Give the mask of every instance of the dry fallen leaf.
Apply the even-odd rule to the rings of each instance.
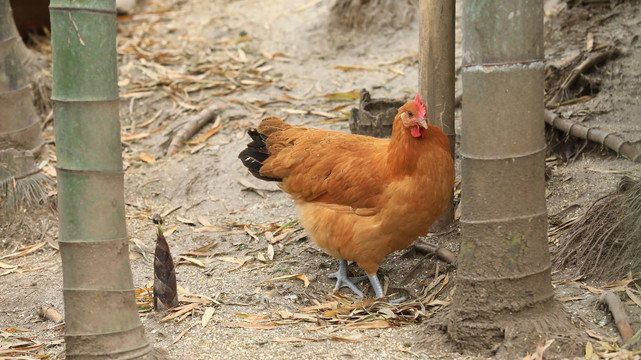
[[[335,309],[337,308],[339,303],[337,301],[333,301],[328,303],[324,303],[308,307],[304,307],[299,309],[300,311],[309,312],[315,312],[321,310],[326,310]]]
[[[582,284],[582,287],[586,288],[586,289],[592,293],[597,294],[601,294],[607,291],[594,287],[587,285]]]
[[[237,270],[244,266],[244,264],[249,260],[253,258],[251,257],[246,257],[243,259],[226,256],[222,256],[218,258],[218,259],[222,261],[234,263],[238,264],[238,266],[237,267],[230,270],[228,270],[228,272],[232,272]]]
[[[150,136],[150,133],[146,132],[145,133],[131,134],[122,135],[121,138],[122,141],[130,141],[145,138]]]
[[[218,244],[219,243],[215,240],[211,242],[192,251],[192,253],[205,253],[207,252]]]
[[[193,324],[191,325],[185,329],[180,333],[177,336],[173,341],[172,344],[174,344],[180,340],[185,334],[195,326],[197,325],[195,324]]]
[[[382,319],[377,319],[369,321],[359,322],[348,324],[344,327],[347,329],[379,329],[390,328],[391,326],[386,320]]]
[[[194,228],[194,232],[200,233],[201,232],[217,232],[228,231],[229,229],[224,227],[212,225],[208,225],[210,226],[205,226],[195,229]]]
[[[589,52],[593,50],[594,44],[594,35],[592,32],[588,32],[587,36],[586,37],[586,43],[585,50]]]
[[[630,288],[626,288],[626,293],[628,296],[637,306],[641,308],[641,300],[638,296],[634,294]]]
[[[28,246],[22,248],[17,252],[3,256],[0,259],[11,259],[26,255],[33,252],[42,247],[48,242],[44,241],[43,242]]]
[[[217,258],[219,259],[219,260],[232,263],[241,264],[245,264],[243,263],[247,260],[243,259],[234,257],[226,256],[222,256]]]
[[[159,118],[163,111],[163,109],[159,109],[153,117],[137,126],[141,128],[145,128],[152,124],[153,122]]]
[[[376,68],[375,67],[367,66],[344,66],[338,65],[340,66],[334,66],[334,69],[346,71],[369,71],[376,70]]]
[[[365,340],[367,337],[364,335],[360,333],[353,334],[344,336],[340,336],[326,333],[321,331],[317,332],[321,334],[332,340],[342,341],[353,342]]]
[[[255,233],[246,226],[244,228],[248,235],[250,235],[254,240],[259,241],[261,241],[260,240]]]
[[[271,239],[268,239],[270,243],[270,244],[274,244],[284,239],[291,234],[294,230],[295,229],[286,229],[282,231],[280,235],[276,236],[273,236],[273,234]]]
[[[274,259],[274,249],[273,245],[269,244],[268,243],[267,252],[267,259],[270,260],[270,261]]]
[[[19,267],[16,265],[12,265],[7,263],[1,262],[0,263],[0,268],[7,269],[13,269]]]
[[[167,229],[164,233],[166,236],[170,236],[178,227],[178,224],[175,224],[175,225]]]
[[[161,322],[165,322],[180,316],[194,309],[200,305],[199,303],[192,303],[186,305],[177,307],[170,310],[177,312],[175,312],[170,314],[161,319]]]
[[[397,74],[400,75],[405,75],[405,73],[401,70],[397,68],[390,66],[388,69],[392,72]]]
[[[166,210],[162,213],[161,212],[160,217],[164,219],[165,218],[170,214],[179,209],[183,206],[182,205],[178,205],[171,208],[170,208]]]
[[[287,275],[270,279],[264,281],[262,282],[267,282],[283,280],[298,279],[302,280],[304,283],[304,287],[308,287],[309,283],[309,281],[305,274],[295,274],[293,275]]]
[[[350,91],[348,92],[342,92],[332,93],[321,95],[323,97],[331,101],[350,101],[356,99],[358,99],[360,95],[358,91]]]
[[[191,257],[180,255],[178,256],[177,257],[177,264],[185,262],[191,263],[204,268],[206,267],[204,263],[201,261],[197,259]]]
[[[139,154],[139,158],[143,161],[147,163],[152,164],[156,163],[156,159],[154,157],[149,154],[143,152]]]
[[[207,326],[207,325],[211,319],[215,311],[215,308],[213,307],[207,307],[204,312],[201,323],[203,327]]]
[[[584,358],[590,360],[598,360],[598,356],[594,353],[594,351],[592,343],[588,341],[585,346],[585,354]]]
[[[267,315],[255,314],[251,314],[235,313],[234,315],[241,317],[245,321],[251,323],[256,323],[265,319],[269,316]]]
[[[225,325],[234,327],[238,327],[254,329],[262,329],[267,330],[275,328],[276,325],[272,323],[261,324],[251,323],[225,323]]]
[[[605,342],[611,343],[615,343],[618,341],[617,337],[610,337],[601,335],[594,332],[588,329],[586,329],[586,333],[589,337]]]
[[[13,268],[1,273],[0,272],[0,276],[4,276],[12,273],[16,271],[17,271],[17,267],[15,268]]]
[[[299,337],[283,337],[281,338],[276,338],[272,341],[277,342],[284,342],[282,343],[291,342],[305,342],[322,341],[326,339],[303,338]]]
[[[179,222],[189,225],[196,225],[196,222],[190,219],[183,217],[179,215],[177,215],[176,218]]]
[[[201,225],[206,226],[210,226],[212,225],[206,218],[201,215],[197,215],[197,218]]]

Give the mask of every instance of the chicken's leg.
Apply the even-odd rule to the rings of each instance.
[[[340,259],[339,266],[339,271],[329,274],[329,278],[335,278],[337,279],[334,291],[338,291],[341,287],[349,287],[354,293],[360,297],[363,297],[363,293],[356,287],[354,283],[362,281],[368,278],[368,276],[350,277],[347,276],[347,261],[343,259]]]
[[[381,298],[384,296],[383,289],[377,276],[375,272],[373,275],[367,275],[373,288],[375,292],[376,296],[377,299]],[[402,298],[391,300],[388,301],[391,303],[399,303],[404,301],[406,297],[402,297]]]

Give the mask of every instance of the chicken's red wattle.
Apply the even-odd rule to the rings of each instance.
[[[423,138],[425,133],[425,129],[421,127],[417,124],[411,130],[411,135],[416,138],[420,137]]]

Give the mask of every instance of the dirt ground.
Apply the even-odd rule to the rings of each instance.
[[[380,268],[390,292],[409,297],[405,306],[352,307],[350,312],[326,314],[341,299],[332,295],[333,281],[326,276],[338,262],[309,242],[297,222],[292,201],[272,183],[264,183],[250,176],[236,157],[248,140],[245,131],[266,115],[276,115],[294,124],[348,131],[348,110],[358,105],[353,93],[365,87],[376,97],[410,99],[418,88],[418,15],[393,20],[386,28],[343,30],[330,20],[331,1],[287,0],[250,1],[198,0],[186,1],[148,0],[131,16],[119,17],[118,49],[127,216],[134,285],[139,291],[140,315],[150,342],[177,359],[406,359],[474,359],[475,354],[460,354],[430,318],[447,310],[456,268],[411,248],[389,256]],[[563,68],[591,45],[612,44],[624,53],[600,66],[591,75],[599,85],[587,90],[590,100],[560,107],[557,112],[567,118],[617,133],[637,145],[641,137],[640,109],[641,20],[640,1],[616,1],[584,5],[546,0],[546,56],[549,66]],[[44,305],[63,313],[61,264],[56,244],[58,227],[55,213],[46,209],[26,212],[0,233],[0,359],[14,349],[11,359],[64,358],[63,324],[40,318],[39,311]],[[641,165],[594,144],[568,162],[553,154],[549,156],[548,209],[552,226],[584,213],[594,200],[614,190],[622,175],[641,176]],[[641,304],[633,301],[641,294],[630,278],[607,284],[601,281],[577,279],[571,268],[553,274],[557,297],[594,350],[602,356],[627,356],[638,359],[640,355],[617,353],[618,334],[609,314],[595,305],[603,289],[615,290],[625,301],[634,330],[641,329]],[[154,214],[164,215],[166,236],[177,264],[176,271],[184,303],[192,307],[185,315],[163,321],[168,312],[150,312],[147,288],[152,280],[155,227],[149,218]],[[210,106],[220,106],[219,121],[210,123],[175,155],[165,156],[169,141],[189,117]],[[458,224],[447,233],[429,236],[429,240],[456,252],[458,247]],[[48,144],[45,171],[55,177],[53,128],[49,122],[44,134]],[[550,247],[553,253],[563,239],[563,233],[550,233]],[[48,57],[51,47],[41,38],[33,49]],[[458,5],[457,60],[460,66],[460,9]],[[272,280],[290,274],[293,278]],[[460,108],[456,120],[460,129]]]

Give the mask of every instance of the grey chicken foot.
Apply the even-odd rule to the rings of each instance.
[[[355,284],[368,278],[368,276],[364,276],[352,277],[347,276],[347,261],[341,258],[339,264],[339,270],[336,272],[328,274],[330,278],[336,278],[336,283],[334,291],[338,291],[341,287],[349,287],[354,293],[360,297],[364,296],[362,292],[357,288]]]
[[[347,276],[347,261],[343,259],[340,259],[339,264],[339,271],[329,274],[329,277],[337,279],[334,291],[338,291],[341,287],[349,287],[358,297],[364,297],[364,294],[356,287],[355,283],[356,283],[369,279],[372,286],[376,294],[376,298],[380,298],[384,297],[383,289],[377,275],[367,275],[355,277],[351,277]],[[399,303],[405,301],[405,297],[388,301],[391,303]]]

